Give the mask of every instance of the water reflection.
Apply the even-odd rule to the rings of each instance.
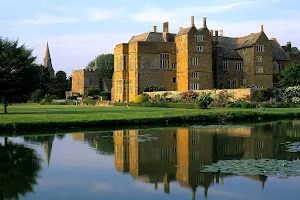
[[[3,146],[0,142],[0,200],[11,199],[19,199],[19,195],[25,196],[29,192],[33,192],[33,187],[37,182],[37,178],[41,169],[40,158],[33,149],[27,148],[23,145],[10,142],[6,137]]]
[[[166,194],[172,193],[171,182],[177,182],[182,188],[186,188],[191,191],[192,199],[196,199],[196,191],[200,189],[204,191],[204,196],[207,197],[209,193],[209,188],[215,185],[221,185],[226,183],[226,178],[235,176],[237,175],[207,172],[202,172],[205,165],[209,165],[220,160],[242,160],[268,158],[276,159],[293,160],[300,158],[300,153],[290,153],[286,151],[285,141],[300,141],[300,121],[296,122],[271,123],[250,127],[228,128],[211,127],[207,128],[170,128],[156,129],[134,130],[119,130],[111,132],[98,132],[72,133],[72,140],[78,142],[87,144],[99,154],[104,155],[110,155],[114,156],[115,169],[120,173],[125,174],[129,174],[136,180],[153,185],[153,190],[158,190],[159,184],[163,184],[163,189]],[[50,163],[51,151],[55,136],[46,136],[44,137],[24,137],[24,141],[34,144],[38,144],[43,146],[48,164]],[[263,190],[268,181],[268,177],[261,175],[245,175],[241,177],[254,180]]]

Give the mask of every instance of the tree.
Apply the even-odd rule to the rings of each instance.
[[[7,108],[8,102],[24,96],[28,94],[36,89],[39,82],[39,74],[40,70],[39,66],[35,62],[36,58],[32,54],[32,49],[28,49],[24,44],[20,46],[18,40],[12,41],[5,39],[0,38],[0,95],[3,99],[4,109],[4,114],[7,114]]]
[[[113,74],[114,68],[114,55],[112,54],[102,54],[98,56],[95,59],[89,63],[87,67],[87,70],[89,70],[93,67],[96,66],[96,71],[98,71],[101,79],[111,79]]]
[[[292,47],[292,49],[291,49],[293,54],[300,54],[300,50],[296,47]]]
[[[300,85],[300,65],[298,64],[293,64],[289,67],[287,67],[281,72],[280,76],[279,85],[282,87],[287,87]]]
[[[37,182],[36,180],[40,171],[41,167],[41,160],[34,150],[26,147],[20,144],[15,144],[7,141],[6,137],[4,146],[0,144],[0,195],[0,199],[18,199],[19,195],[25,196],[29,192],[33,192],[33,187]]]
[[[56,74],[56,75],[51,81],[49,92],[50,94],[55,95],[59,98],[65,98],[65,92],[68,91],[68,85],[69,85],[66,74],[64,71],[58,71]]]

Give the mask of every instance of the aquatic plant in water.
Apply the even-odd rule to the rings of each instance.
[[[201,172],[217,172],[229,174],[242,175],[264,175],[270,177],[275,177],[283,179],[291,177],[300,176],[300,160],[290,161],[285,160],[265,159],[261,159],[257,160],[221,160],[217,162],[205,167]]]

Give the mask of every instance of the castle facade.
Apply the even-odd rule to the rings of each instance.
[[[211,89],[232,89],[245,87],[270,88],[275,87],[278,81],[278,76],[281,70],[288,65],[291,52],[291,44],[289,41],[286,46],[282,47],[275,38],[269,39],[265,33],[262,24],[260,32],[250,34],[243,37],[227,37],[223,36],[223,31],[213,31],[208,29],[206,22],[206,18],[203,18],[203,26],[197,29],[194,22],[194,18],[192,15],[190,27],[184,28],[180,27],[178,34],[169,32],[169,22],[163,23],[163,32],[157,32],[157,28],[155,25],[152,32],[147,32],[131,38],[129,42],[116,45],[114,52],[114,70],[112,92],[112,101],[133,101],[137,95],[143,92],[145,87],[151,86],[164,87],[169,91],[181,91]]]

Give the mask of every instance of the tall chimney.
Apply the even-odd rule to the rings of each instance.
[[[265,26],[261,25],[261,32],[264,32],[264,27]]]
[[[223,30],[220,30],[220,36],[223,36]]]
[[[163,25],[163,32],[164,32],[168,33],[169,31],[169,23],[168,22],[164,22]]]
[[[154,32],[157,32],[157,26],[154,26]]]
[[[203,27],[207,27],[206,21],[206,17],[204,17],[203,20]]]
[[[287,52],[291,52],[291,42],[289,40],[286,45],[286,48]]]
[[[195,16],[191,16],[191,25],[194,26],[195,26],[194,17]]]
[[[218,39],[219,35],[218,37],[218,31],[216,29],[215,34],[215,42],[218,42],[219,38]]]

